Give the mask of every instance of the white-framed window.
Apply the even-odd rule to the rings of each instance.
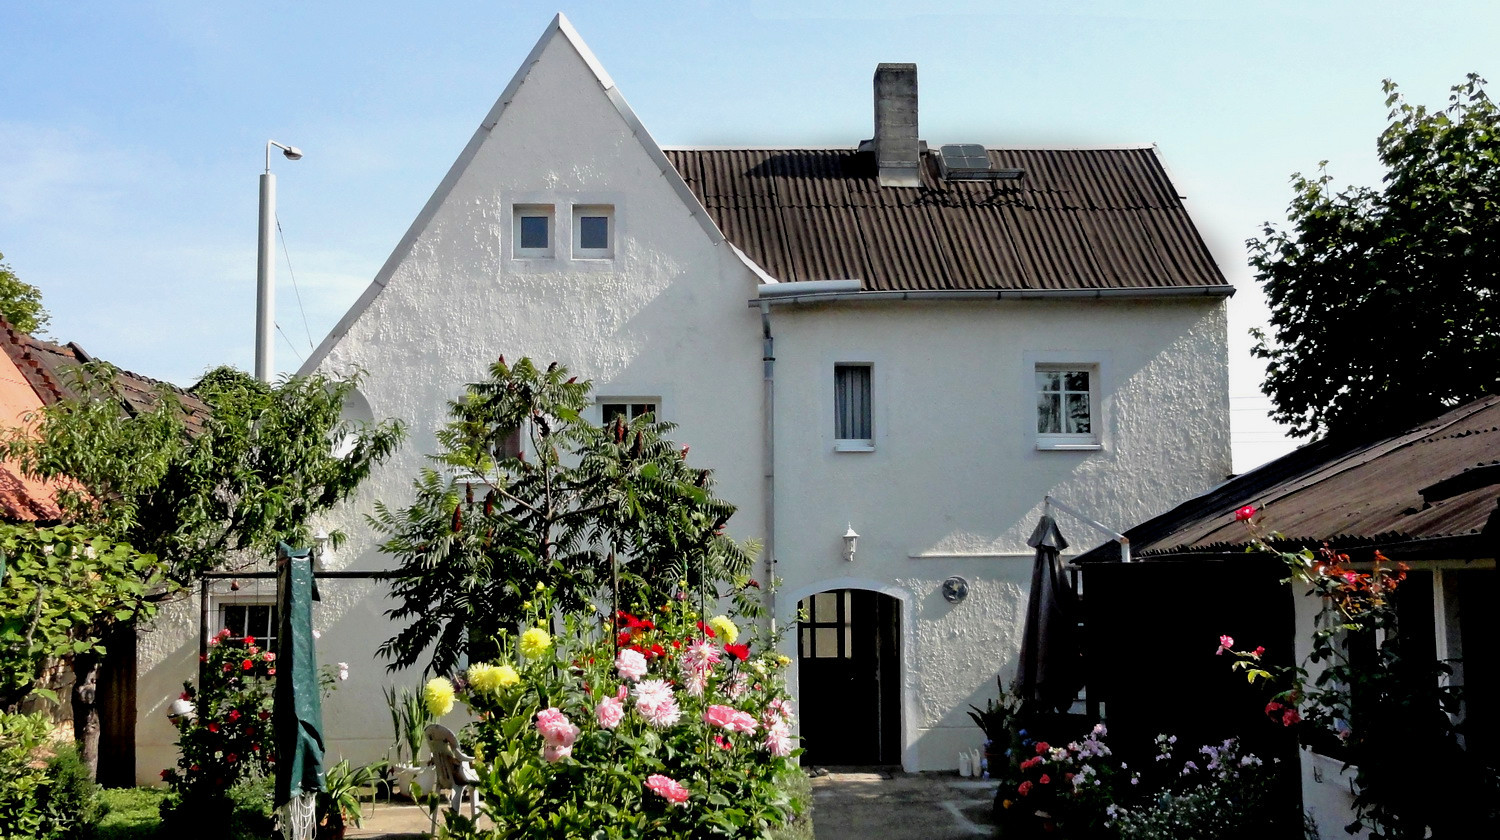
[[[608,424],[618,417],[622,417],[629,422],[647,414],[651,414],[656,419],[660,420],[660,402],[657,398],[637,397],[601,397],[598,401],[600,408],[601,424]]]
[[[254,643],[267,651],[275,652],[278,628],[277,612],[274,598],[256,598],[250,599],[235,598],[217,600],[217,610],[218,628],[229,630],[231,640],[255,639]]]
[[[572,217],[573,225],[572,237],[573,257],[583,259],[606,259],[614,257],[615,214],[613,205],[574,205]]]
[[[514,256],[518,258],[544,258],[553,256],[555,235],[554,207],[550,205],[536,204],[518,204],[514,206],[513,244]]]
[[[1095,363],[1037,363],[1034,369],[1037,448],[1042,449],[1098,448],[1100,444],[1099,427],[1099,366]]]
[[[835,363],[834,368],[835,451],[869,452],[874,450],[872,394],[873,365],[867,363]]]

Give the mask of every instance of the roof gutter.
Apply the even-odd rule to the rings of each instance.
[[[1150,299],[1192,297],[1210,297],[1225,298],[1234,295],[1235,287],[1227,285],[1082,289],[926,290],[894,291],[859,291],[859,280],[824,280],[769,284],[759,286],[759,297],[747,303],[756,309],[766,302],[772,305],[818,303],[846,301],[941,300],[1102,299]]]

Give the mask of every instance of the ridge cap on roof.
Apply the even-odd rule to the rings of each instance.
[[[858,145],[771,144],[724,145],[718,144],[660,144],[662,151],[840,151],[859,153]],[[1084,145],[1044,144],[1038,145],[984,145],[986,151],[1089,152],[1120,151],[1138,151],[1156,149],[1155,143],[1120,143],[1116,144]],[[928,153],[939,147],[929,145]]]

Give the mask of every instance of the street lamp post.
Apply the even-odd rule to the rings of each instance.
[[[266,164],[264,173],[260,176],[259,231],[257,275],[256,339],[255,356],[255,377],[260,381],[270,383],[274,373],[272,364],[274,335],[274,229],[276,213],[275,176],[270,172],[271,147],[279,148],[288,160],[299,160],[303,153],[295,147],[269,140],[266,147]]]

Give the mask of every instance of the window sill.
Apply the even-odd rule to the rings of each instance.
[[[873,441],[865,440],[836,440],[834,443],[834,452],[844,452],[867,453],[876,451]]]
[[[1086,443],[1080,442],[1076,443],[1037,441],[1034,448],[1038,451],[1103,451],[1102,443]]]

